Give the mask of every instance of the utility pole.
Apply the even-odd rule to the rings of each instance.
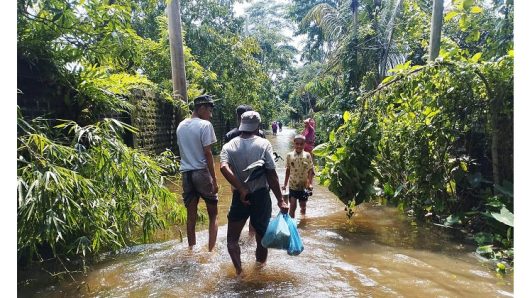
[[[173,95],[173,99],[180,99],[187,103],[187,92],[183,45],[182,38],[182,30],[180,12],[180,0],[170,0],[168,8],[168,23],[171,61],[172,73]]]
[[[438,57],[440,48],[441,33],[443,12],[444,7],[443,6],[444,0],[434,0],[432,14],[431,29],[429,51],[429,61],[434,61]]]

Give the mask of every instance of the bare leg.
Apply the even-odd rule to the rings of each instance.
[[[291,218],[295,218],[295,212],[297,208],[297,199],[294,197],[290,197],[289,200],[289,216],[290,214]]]
[[[261,241],[262,237],[256,233],[255,236],[257,246],[256,247],[256,251],[255,255],[256,257],[256,261],[261,263],[264,264],[266,262],[268,254],[268,249],[263,246],[262,247]]]
[[[212,251],[216,243],[218,228],[217,216],[218,212],[217,204],[210,204],[206,203],[209,220],[209,237],[208,248],[210,252]]]
[[[227,233],[227,246],[229,254],[232,260],[234,266],[236,270],[237,275],[241,274],[242,270],[240,254],[241,252],[239,244],[239,240],[241,232],[247,220],[242,220],[240,221],[228,222]]]
[[[249,221],[249,236],[254,236],[255,234],[255,230],[251,223]]]
[[[306,205],[307,201],[300,201],[301,213],[301,215],[305,215],[306,213]]]
[[[197,218],[197,212],[198,198],[194,198],[188,205],[187,210],[187,235],[189,247],[191,250],[196,243],[195,227]]]

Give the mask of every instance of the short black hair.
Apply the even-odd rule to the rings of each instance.
[[[245,112],[249,111],[253,111],[253,108],[249,105],[248,105],[242,104],[244,105],[239,105],[236,109],[236,113],[238,117],[238,119],[240,119],[242,114]]]
[[[193,109],[194,111],[198,111],[199,110],[201,106],[209,106],[214,107],[214,104],[208,103],[201,103],[203,104],[194,105]]]

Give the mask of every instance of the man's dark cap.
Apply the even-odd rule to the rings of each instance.
[[[204,104],[209,104],[213,106],[214,106],[214,102],[218,100],[214,100],[212,95],[204,94],[206,95],[201,95],[195,98],[194,101],[194,106],[196,106]]]

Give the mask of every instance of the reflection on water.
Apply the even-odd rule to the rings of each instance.
[[[417,225],[394,208],[364,204],[358,207],[354,216],[350,221],[346,217],[343,204],[328,190],[318,185],[308,203],[307,216],[297,219],[305,248],[303,253],[298,256],[288,256],[285,251],[269,250],[268,263],[264,266],[257,265],[254,260],[255,243],[244,230],[241,240],[242,259],[244,275],[237,278],[226,248],[226,215],[230,201],[230,187],[221,177],[222,186],[219,214],[220,226],[217,246],[211,254],[207,250],[207,226],[203,224],[203,231],[197,233],[197,246],[194,251],[188,251],[186,242],[177,238],[159,243],[136,246],[114,255],[107,255],[105,260],[93,266],[87,275],[79,278],[81,283],[65,283],[55,286],[36,290],[19,289],[20,296],[69,297],[73,296],[88,297],[263,297],[290,297],[294,296],[325,297],[513,297],[513,276],[500,277],[472,254],[474,247],[460,244],[453,236],[438,228]],[[278,136],[267,135],[277,152],[283,156],[289,149],[294,130],[285,128]],[[280,159],[278,170],[281,182],[284,177],[285,167]],[[273,216],[279,211],[273,203]]]

